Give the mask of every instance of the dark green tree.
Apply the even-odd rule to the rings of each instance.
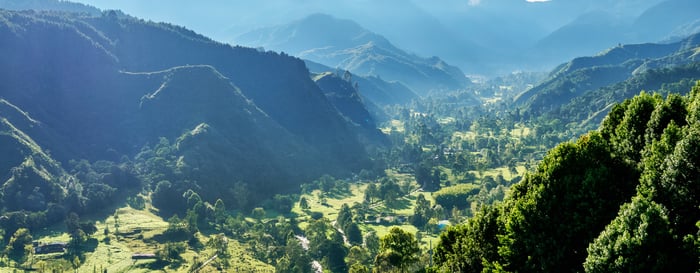
[[[364,239],[364,246],[367,251],[368,251],[370,256],[373,257],[377,255],[379,251],[380,245],[380,239],[377,234],[373,231],[370,231],[365,234]]]
[[[353,221],[352,213],[347,203],[344,203],[341,207],[338,213],[338,215],[336,221],[338,227],[345,231],[345,229],[346,225],[347,225]]]
[[[16,262],[20,264],[24,262],[31,251],[32,237],[29,230],[25,228],[21,228],[16,230],[10,239],[8,244],[5,249],[5,252],[9,258]]]
[[[302,210],[306,210],[310,209],[310,206],[306,197],[303,196],[300,198],[299,205]]]
[[[413,234],[405,231],[398,227],[392,227],[387,235],[386,235],[380,239],[380,247],[379,252],[375,258],[374,265],[378,270],[383,271],[399,270],[401,272],[406,272],[410,269],[416,266],[419,260],[420,250],[418,243]]]
[[[362,234],[360,229],[358,225],[354,222],[350,222],[350,223],[346,225],[345,232],[348,242],[352,245],[361,245],[362,243]]]
[[[561,144],[547,154],[533,174],[526,176],[524,180],[512,187],[512,196],[505,204],[505,212],[502,216],[505,227],[505,236],[498,237],[501,244],[499,251],[507,270],[526,272],[579,272],[586,257],[585,251],[588,245],[615,216],[619,207],[634,194],[638,174],[619,158],[612,156],[610,147],[599,133],[591,133],[582,137],[575,143],[567,143]]]
[[[588,248],[588,256],[584,263],[584,268],[587,273],[622,272],[694,272],[688,268],[684,269],[682,265],[688,266],[688,262],[684,258],[679,244],[673,238],[667,216],[661,206],[642,197],[636,197],[631,202],[622,206],[618,215],[595,240]]]
[[[444,271],[457,272],[481,272],[484,268],[483,261],[498,261],[498,234],[502,233],[501,229],[502,225],[498,222],[499,210],[486,206],[484,206],[473,218],[469,219],[465,225],[450,226],[440,234],[440,241],[437,245],[433,256],[436,268]]]

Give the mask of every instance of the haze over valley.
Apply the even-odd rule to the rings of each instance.
[[[700,0],[566,0],[311,1],[57,0],[0,0],[0,149],[0,272],[448,272],[699,272],[700,259],[700,53]]]

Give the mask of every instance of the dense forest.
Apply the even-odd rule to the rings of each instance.
[[[272,51],[222,44],[180,26],[146,21],[115,11],[42,0],[31,5],[56,4],[64,11],[0,11],[0,51],[9,53],[0,64],[0,271],[75,272],[651,272],[699,272],[700,266],[700,97],[699,34],[666,44],[620,45],[595,56],[572,59],[549,72],[518,72],[468,84],[466,76],[448,90],[442,86],[429,90],[376,75],[362,75]],[[436,57],[425,59],[401,52],[402,65],[418,61],[439,73],[463,74]],[[372,61],[398,57],[375,50]]]
[[[504,202],[491,206],[485,206],[465,224],[452,227],[440,235],[440,244],[436,247],[435,258],[438,271],[453,272],[479,272],[483,271],[515,272],[697,272],[700,246],[700,207],[698,201],[698,139],[700,131],[697,109],[700,101],[700,82],[685,96],[670,94],[665,98],[657,94],[642,93],[615,106],[607,116],[599,130],[590,132],[575,141],[560,144],[549,152],[535,170],[513,186]]]

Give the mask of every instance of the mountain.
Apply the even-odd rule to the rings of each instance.
[[[667,0],[651,5],[638,14],[620,12],[626,5],[619,3],[610,5],[621,7],[609,9],[599,5],[597,9],[582,13],[570,22],[560,27],[541,39],[530,49],[531,61],[549,63],[554,63],[559,60],[572,58],[597,52],[613,44],[630,44],[646,42],[658,42],[672,38],[685,37],[697,32],[700,18],[694,11],[700,8],[700,2],[689,0]]]
[[[375,76],[368,76],[352,75],[352,80],[358,83],[358,92],[372,104],[384,106],[386,105],[403,104],[410,103],[413,99],[417,99],[419,95],[417,95],[402,83],[395,81],[387,81]],[[308,69],[314,73],[335,72],[338,70],[312,61],[306,60],[305,62]]]
[[[392,81],[399,81],[421,94],[426,94],[431,91],[458,89],[465,88],[470,82],[459,68],[447,64],[437,57],[423,58],[407,53],[391,44],[387,39],[362,27],[353,21],[340,19],[324,14],[313,14],[302,19],[283,25],[255,30],[239,36],[235,39],[238,43],[286,52],[296,56],[329,66],[347,70],[359,75],[373,75]]]
[[[552,32],[542,39],[537,42],[533,47],[532,58],[537,58],[539,62],[554,63],[564,59],[569,59],[582,55],[595,53],[613,44],[632,41],[632,35],[629,31],[629,24],[622,18],[603,10],[598,10],[583,14],[576,18],[571,22]],[[592,35],[581,35],[584,33],[589,33]]]
[[[695,34],[677,42],[664,44],[648,44],[620,45],[603,52],[595,56],[576,58],[558,67],[551,72],[548,78],[534,87],[518,95],[514,102],[530,115],[535,116],[545,113],[551,113],[568,121],[581,121],[590,117],[604,114],[610,105],[635,95],[638,88],[660,88],[662,84],[669,84],[684,80],[691,80],[700,76],[694,74],[694,63],[700,61],[697,51],[700,46],[700,34]],[[560,111],[562,106],[566,108],[580,108],[576,111],[565,111],[572,114],[576,112],[576,118],[561,115]],[[626,82],[634,87],[621,85],[614,85],[622,82]],[[617,92],[616,88],[629,91]],[[586,111],[579,111],[585,107]]]
[[[634,29],[638,32],[638,35],[644,39],[651,40],[656,37],[656,41],[665,38],[671,38],[670,36],[682,37],[698,32],[684,32],[683,29],[687,29],[689,25],[693,25],[697,26],[697,21],[700,20],[700,16],[695,11],[700,9],[700,2],[691,0],[668,0],[657,4],[649,8],[636,19],[633,24]],[[692,31],[692,28],[688,30]]]
[[[370,114],[369,107],[380,108],[372,104],[371,107],[365,102],[357,90],[357,84],[353,85],[352,76],[348,71],[343,77],[330,72],[313,75],[313,79],[321,89],[329,100],[347,120],[351,121],[360,130],[365,131],[362,135],[368,137],[367,142],[383,145],[388,144],[386,136],[380,131],[377,128],[374,115]]]
[[[0,0],[0,7],[9,10],[31,10],[54,11],[59,11],[83,13],[94,15],[102,14],[100,10],[92,6],[70,1],[46,0]]]
[[[0,60],[0,84],[1,150],[7,152],[0,161],[3,197],[2,206],[10,210],[40,211],[58,206],[53,212],[89,210],[89,205],[109,199],[92,194],[93,188],[124,189],[166,181],[182,192],[194,188],[207,200],[221,198],[232,204],[237,203],[229,193],[235,182],[243,183],[250,190],[250,201],[297,189],[299,184],[324,174],[345,175],[370,166],[363,141],[378,136],[372,119],[360,124],[347,111],[362,109],[362,101],[354,101],[345,108],[331,102],[354,98],[352,94],[329,96],[311,78],[303,61],[283,54],[221,44],[178,26],[148,22],[111,11],[95,16],[85,13],[73,13],[0,10],[0,49],[8,55]],[[78,168],[85,160],[113,166],[100,175],[111,178],[93,179]],[[18,198],[29,201],[10,205]]]

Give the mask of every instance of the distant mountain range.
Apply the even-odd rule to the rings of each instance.
[[[167,21],[191,27],[218,40],[236,44],[240,42],[256,42],[274,45],[294,37],[307,37],[299,41],[328,41],[349,33],[347,40],[356,39],[355,43],[342,45],[346,49],[355,49],[373,39],[377,48],[385,45],[375,35],[380,32],[382,38],[408,54],[422,56],[439,56],[444,62],[457,67],[468,74],[494,76],[518,70],[548,70],[564,61],[580,56],[591,55],[616,45],[677,40],[700,30],[700,17],[695,12],[700,2],[692,0],[628,0],[550,1],[536,2],[505,0],[476,1],[446,0],[438,4],[427,1],[409,0],[362,1],[347,0],[325,1],[275,1],[274,5],[264,5],[242,1],[216,1],[198,2],[162,0],[123,0],[118,2],[99,0],[75,0],[105,8],[123,8],[155,21]],[[360,25],[370,33],[352,32],[349,24],[341,24],[337,32],[324,31],[338,26],[333,25],[306,28],[314,31],[289,35],[289,22],[318,13],[328,14],[336,18],[348,18]],[[79,9],[63,1],[49,0],[1,0],[0,4],[7,9],[41,8],[46,9]],[[256,30],[266,26],[279,31],[266,36],[254,35],[243,40],[236,39],[246,33],[262,34]],[[299,43],[288,42],[289,48],[283,51],[296,56],[301,50],[318,47],[293,48]],[[93,12],[98,9],[82,6],[83,12]],[[273,46],[265,46],[266,49],[281,50]],[[335,63],[323,63],[336,69]],[[321,54],[329,55],[328,48]],[[346,51],[345,58],[351,57]]]
[[[700,9],[700,1],[688,0],[667,0],[652,6],[639,15],[634,17],[623,16],[604,9],[595,10],[582,14],[569,23],[557,29],[537,42],[530,51],[533,61],[552,63],[564,58],[568,59],[584,55],[589,55],[600,51],[613,45],[646,42],[659,42],[673,38],[677,39],[698,32],[700,24],[700,16],[695,11]]]
[[[653,91],[658,90],[667,92],[689,90],[695,80],[700,80],[700,34],[695,34],[676,42],[622,45],[610,49],[595,56],[576,58],[554,69],[546,80],[517,96],[514,101],[527,116],[549,115],[561,119],[566,122],[583,122],[596,127],[612,105],[635,95],[641,90]]]
[[[301,19],[284,25],[254,30],[237,37],[235,42],[251,46],[258,46],[273,50],[286,52],[290,54],[335,68],[348,70],[355,74],[366,76],[373,76],[392,81],[398,81],[406,85],[419,94],[426,94],[432,91],[451,90],[460,89],[469,85],[470,81],[459,68],[449,65],[438,57],[424,58],[408,53],[396,47],[385,38],[362,27],[358,24],[350,20],[339,19],[325,14],[314,14]]]
[[[148,167],[131,169],[138,174],[156,168],[172,175],[160,178],[196,189],[208,200],[219,198],[236,203],[228,193],[234,182],[242,182],[250,189],[251,197],[268,197],[272,194],[297,189],[299,184],[324,174],[345,175],[373,166],[365,150],[366,144],[381,145],[386,141],[353,89],[333,89],[349,86],[329,75],[312,79],[303,61],[283,54],[221,44],[181,27],[168,24],[148,22],[113,11],[106,11],[99,14],[0,10],[0,49],[5,55],[0,61],[0,142],[0,182],[2,186],[2,206],[9,209],[39,211],[47,209],[49,205],[78,200],[67,198],[65,193],[80,194],[87,185],[64,169],[71,162],[83,160],[96,161],[128,162],[138,156]],[[142,177],[144,183],[158,183]]]
[[[648,42],[656,42],[675,37],[684,37],[697,31],[700,17],[692,11],[697,10],[700,2],[691,0],[661,0],[625,1],[600,0],[588,1],[552,1],[537,3],[503,0],[475,1],[469,6],[466,1],[443,1],[439,6],[428,2],[391,0],[367,4],[361,7],[340,1],[338,9],[317,7],[325,12],[341,18],[349,18],[392,42],[396,47],[424,56],[438,55],[448,63],[458,66],[465,72],[490,75],[510,72],[516,69],[548,69],[564,61],[578,56],[591,55],[615,45]],[[260,41],[259,36],[252,39],[239,40],[247,42],[253,40]],[[289,52],[293,54],[298,53],[291,48]],[[396,11],[387,15],[386,10]]]

